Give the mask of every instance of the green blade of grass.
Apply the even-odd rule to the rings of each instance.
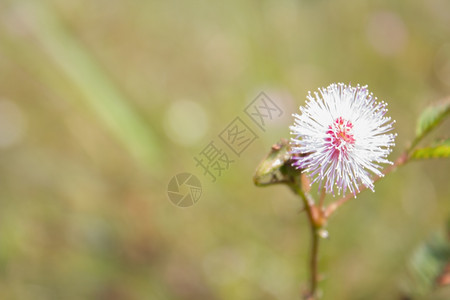
[[[140,163],[155,170],[161,168],[160,155],[161,151],[155,135],[152,129],[138,113],[111,81],[95,59],[76,37],[68,31],[58,19],[56,14],[52,8],[38,1],[23,1],[18,9],[24,10],[22,17],[33,16],[32,24],[26,28],[38,42],[40,50],[44,52],[46,63],[51,64],[57,71],[71,82],[82,96],[84,103],[109,131],[112,135],[116,137]],[[29,51],[36,51],[32,44]],[[23,48],[23,41],[17,41],[21,45]],[[24,25],[29,25],[29,21],[25,21]],[[11,38],[8,42],[15,43]],[[12,49],[16,45],[10,45]]]

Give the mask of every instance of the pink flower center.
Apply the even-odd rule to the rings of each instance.
[[[339,116],[328,128],[326,141],[329,142],[330,146],[339,151],[343,150],[347,151],[349,145],[354,145],[355,141],[353,134],[353,124],[349,121],[346,120]]]

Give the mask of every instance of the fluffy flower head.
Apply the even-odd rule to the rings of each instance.
[[[373,183],[369,172],[382,177],[380,164],[393,164],[386,159],[394,145],[395,134],[390,133],[394,121],[385,116],[387,110],[385,102],[380,102],[367,90],[367,86],[352,86],[339,83],[321,89],[313,94],[309,93],[304,107],[300,107],[300,114],[293,114],[296,123],[289,128],[294,136],[291,140],[291,151],[294,158],[294,166],[301,169],[313,178],[312,183],[318,181],[320,186],[324,186],[327,193],[334,193],[334,188],[345,193],[347,189],[355,195],[361,183],[373,190]]]

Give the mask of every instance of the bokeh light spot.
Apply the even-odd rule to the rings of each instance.
[[[387,12],[379,12],[373,13],[370,17],[367,29],[367,37],[370,44],[377,53],[384,56],[392,56],[401,53],[404,49],[408,40],[408,31],[402,19],[394,13],[385,11]]]
[[[198,103],[188,100],[180,100],[171,104],[165,116],[165,128],[167,136],[174,142],[183,146],[190,146],[200,141],[206,134],[209,122],[209,119],[204,108]]]

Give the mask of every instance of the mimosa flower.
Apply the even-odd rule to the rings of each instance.
[[[387,110],[385,102],[380,102],[367,90],[367,86],[352,86],[339,83],[321,89],[313,95],[309,92],[305,107],[300,107],[301,114],[293,114],[295,121],[294,125],[290,127],[292,133],[295,137],[291,139],[291,153],[294,159],[293,166],[301,169],[313,179],[312,183],[319,182],[320,188],[324,186],[326,193],[333,193],[336,186],[339,194],[348,190],[355,195],[360,191],[358,187],[361,183],[373,191],[373,183],[369,171],[378,176],[383,176],[380,164],[393,164],[386,159],[392,150],[396,134],[390,133],[394,121],[385,116]]]

